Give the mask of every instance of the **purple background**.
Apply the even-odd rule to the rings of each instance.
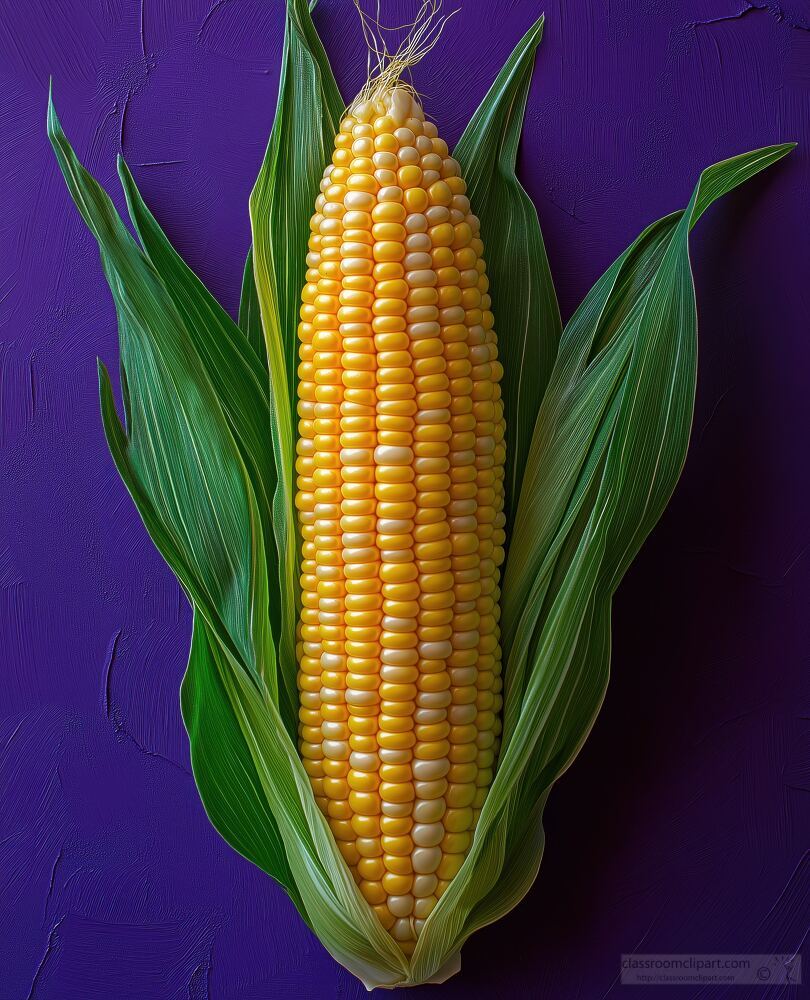
[[[521,176],[538,206],[565,319],[607,265],[648,222],[685,204],[700,168],[718,159],[774,141],[799,140],[792,157],[712,209],[693,237],[702,349],[696,420],[689,462],[673,502],[615,601],[614,675],[603,711],[584,752],[549,800],[547,853],[537,885],[517,911],[467,945],[460,977],[424,996],[598,998],[615,994],[621,952],[786,952],[800,947],[807,917],[808,754],[808,415],[810,207],[810,17],[805,4],[631,0],[465,0],[436,52],[414,73],[429,112],[452,145],[512,47],[545,5],[547,27],[531,92],[520,162]],[[282,0],[4,0],[0,11],[1,189],[0,350],[0,614],[3,626],[0,708],[0,1000],[246,1000],[361,997],[363,988],[329,958],[270,879],[234,853],[208,824],[191,777],[177,697],[189,640],[190,613],[177,585],[152,546],[106,452],[98,413],[95,358],[117,359],[115,316],[93,243],[68,198],[44,132],[48,74],[63,123],[81,158],[123,206],[115,178],[115,154],[122,149],[147,200],[185,258],[233,312],[249,234],[247,203],[273,117],[283,30]],[[346,96],[359,88],[366,58],[351,0],[322,0],[316,19]],[[416,3],[383,1],[389,24],[413,12]],[[757,988],[732,990],[733,997],[782,995]],[[725,996],[684,987],[675,996]]]

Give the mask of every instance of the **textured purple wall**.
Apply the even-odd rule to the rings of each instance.
[[[806,923],[809,759],[806,731],[810,575],[808,429],[810,202],[810,19],[805,0],[776,4],[720,0],[548,0],[546,32],[530,97],[520,171],[540,213],[565,318],[596,278],[647,222],[684,205],[701,166],[758,145],[798,139],[791,158],[712,209],[693,237],[702,352],[696,422],[688,467],[671,507],[617,595],[612,685],[591,740],[549,801],[547,855],[537,885],[519,910],[467,946],[461,976],[429,994],[448,998],[541,997],[590,1000],[616,994],[620,952],[770,952],[799,948]],[[0,14],[1,253],[0,284],[0,616],[3,625],[0,712],[0,1000],[247,1000],[360,997],[363,989],[329,958],[270,879],[234,853],[208,825],[191,777],[177,697],[191,628],[188,605],[146,535],[107,454],[98,414],[95,357],[117,359],[115,318],[94,247],[67,195],[44,133],[48,74],[64,125],[84,162],[116,196],[115,155],[122,147],[146,198],[184,256],[228,308],[234,310],[249,236],[247,201],[273,117],[283,26],[282,0],[4,0]],[[452,144],[516,40],[544,6],[542,0],[466,0],[435,53],[414,74],[430,112]],[[351,0],[322,0],[316,19],[347,96],[361,83],[366,58]],[[414,11],[414,0],[383,0],[389,24]]]

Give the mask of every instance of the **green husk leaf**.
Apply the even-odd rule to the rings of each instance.
[[[49,100],[48,133],[72,197],[100,247],[102,263],[116,306],[129,403],[129,454],[132,467],[174,546],[191,572],[210,618],[217,617],[226,630],[222,637],[245,659],[259,679],[277,696],[275,657],[266,615],[253,612],[267,607],[267,586],[260,520],[243,464],[220,405],[179,312],[158,275],[123,224],[106,194],[76,159]]]
[[[254,279],[266,345],[272,395],[270,430],[279,478],[272,505],[272,516],[280,563],[281,631],[279,644],[281,667],[295,684],[296,667],[294,641],[299,602],[299,547],[294,502],[296,419],[297,326],[300,295],[305,279],[309,223],[324,166],[328,162],[344,106],[324,50],[316,32],[305,0],[289,0],[276,117],[262,166],[250,199]]]
[[[246,337],[175,250],[144,201],[125,161],[119,155],[118,170],[130,215],[146,256],[158,273],[180,316],[221,406],[249,476],[262,526],[263,537],[272,538],[271,499],[277,486],[273,452],[267,432],[271,411],[270,393],[266,370]],[[277,638],[280,631],[279,557],[274,547],[270,545],[263,547],[267,558],[268,608],[272,633]],[[293,678],[281,671],[280,681],[285,685],[284,712],[289,732],[296,733],[298,692]]]
[[[197,640],[190,663],[191,678],[202,669],[201,635],[215,636],[217,645],[238,661],[256,689],[275,693],[275,657],[266,617],[253,611],[266,606],[267,594],[260,521],[245,469],[223,413],[179,313],[155,269],[126,230],[108,197],[77,161],[49,101],[48,132],[71,194],[97,242],[118,315],[128,425],[126,431],[116,413],[110,380],[104,365],[98,365],[102,417],[110,452],[152,538],[194,605]],[[222,773],[243,774],[246,746],[233,739],[233,726],[215,726],[208,713],[212,697],[187,700],[212,724],[204,728],[189,724],[195,777],[214,825],[244,854],[270,871],[295,901],[299,899],[274,820],[251,802],[234,801],[221,781]],[[200,769],[200,757],[208,753],[208,767]]]
[[[190,657],[181,692],[183,717],[189,734],[193,773],[207,814],[218,831],[237,851],[267,872],[284,888],[306,919],[305,912],[291,873],[276,822],[264,799],[247,746],[231,710],[215,668],[212,650],[222,642],[216,637],[224,633],[224,625],[215,618],[216,624],[213,628],[201,613],[195,610]],[[152,539],[196,607],[204,605],[205,597],[199,592],[194,575],[157,513],[134,468],[126,433],[116,412],[111,383],[106,368],[99,362],[99,384],[102,419],[109,448],[119,473],[130,493]],[[253,793],[235,796],[231,793],[234,787],[249,789]]]
[[[238,318],[239,327],[254,350],[267,374],[267,355],[253,268],[253,251],[251,246],[248,251],[244,268],[240,299]]]
[[[241,289],[238,323],[266,369],[267,365],[267,353],[254,272],[253,257],[253,248],[251,244],[246,258]],[[313,50],[313,57],[317,60],[319,71],[325,73],[326,81],[324,87],[326,101],[331,113],[341,114],[342,108],[337,111],[340,98],[326,55]],[[310,14],[315,10],[318,0],[310,0],[309,5]],[[305,38],[311,37],[308,31]]]
[[[254,271],[252,244],[246,258],[241,289],[238,323],[267,370],[267,352]],[[317,51],[312,51],[320,72],[325,72],[326,80],[324,87],[325,101],[332,114],[340,115],[342,108],[338,111],[339,97],[331,70],[325,55],[321,56]],[[315,10],[318,0],[310,0],[309,5],[310,14]],[[307,32],[304,43],[306,45]]]
[[[181,690],[181,704],[183,717],[189,736],[193,774],[208,816],[221,835],[234,849],[275,878],[288,894],[306,921],[306,910],[295,884],[275,818],[267,802],[247,745],[229,703],[227,694],[217,668],[224,656],[213,651],[222,647],[202,615],[195,611],[189,660]],[[246,794],[234,795],[233,788],[246,789]]]
[[[473,210],[480,218],[498,338],[499,357],[507,374],[501,383],[505,419],[509,434],[505,470],[507,521],[517,503],[530,444],[539,408],[552,370],[561,332],[560,314],[536,208],[516,176],[515,165],[536,50],[542,38],[544,19],[542,15],[518,43],[467,127],[453,153],[461,165]]]
[[[103,366],[99,370],[102,416],[110,451],[152,538],[194,604],[198,630],[203,620],[207,635],[215,638],[219,655],[239,664],[246,683],[271,706],[275,698],[275,657],[266,615],[254,611],[266,608],[267,596],[261,527],[249,481],[223,413],[179,313],[153,267],[127,231],[105,193],[78,162],[49,103],[48,132],[69,189],[90,230],[99,241],[102,263],[115,301],[129,401],[128,436],[116,413],[109,378]],[[265,868],[285,887],[296,903],[301,902],[274,822],[247,797],[235,802],[218,778],[224,771],[243,772],[247,748],[233,739],[233,726],[196,726],[193,718],[189,726],[196,778],[211,819],[236,848]],[[202,655],[198,644],[191,659],[187,690],[202,668]],[[211,700],[186,700],[207,717]],[[275,718],[287,744],[293,746],[274,707]],[[207,758],[201,774],[200,756]],[[256,833],[264,828],[263,841]]]

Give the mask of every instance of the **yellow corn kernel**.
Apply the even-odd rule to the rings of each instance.
[[[373,908],[385,930],[390,930],[395,923],[395,919],[396,919],[385,904],[375,905]],[[388,894],[386,890],[381,886],[384,897],[387,898]]]
[[[360,859],[357,865],[357,870],[360,877],[370,883],[379,883],[386,871],[382,859],[378,857],[372,858],[364,858]],[[384,892],[379,898],[371,900],[366,896],[369,902],[383,902],[385,898]],[[382,890],[381,885],[378,890]]]
[[[382,882],[383,887],[389,895],[403,895],[409,892],[413,884],[413,877],[410,875],[396,874],[388,871],[383,877]]]

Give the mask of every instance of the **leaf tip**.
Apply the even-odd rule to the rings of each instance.
[[[52,143],[62,130],[57,116],[53,98],[53,78],[51,75],[49,79],[46,123],[48,136]]]
[[[761,152],[770,153],[771,159],[770,163],[775,163],[790,153],[799,144],[795,140],[775,145],[766,148]]]
[[[122,185],[126,193],[128,189],[134,182],[131,172],[124,158],[123,153],[118,152],[116,159],[117,172]]]

